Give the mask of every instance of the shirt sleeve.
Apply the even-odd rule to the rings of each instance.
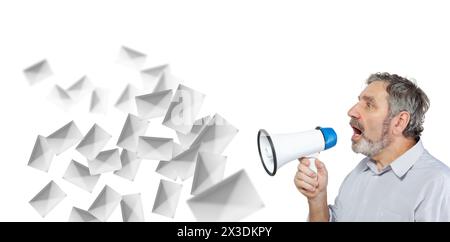
[[[330,205],[328,206],[329,210],[329,222],[336,222],[336,215],[334,214],[334,210],[333,205]]]
[[[329,222],[339,222],[340,220],[340,213],[341,215],[343,209],[341,200],[342,201],[341,197],[343,194],[343,190],[346,189],[348,182],[349,178],[352,174],[354,172],[352,172],[346,176],[341,185],[339,189],[338,195],[336,197],[333,205],[328,205],[329,213]]]
[[[328,205],[329,213],[329,222],[338,222],[339,220],[339,212],[342,210],[341,205],[340,199],[341,191],[339,193],[335,200],[333,205]],[[341,190],[342,189],[342,185],[341,188]]]
[[[450,222],[450,176],[444,176],[439,178],[431,182],[423,199],[417,208],[414,217],[415,221],[426,222]]]

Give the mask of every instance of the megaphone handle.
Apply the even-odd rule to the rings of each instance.
[[[313,154],[305,158],[308,158],[310,162],[310,164],[309,168],[317,174],[317,168],[315,164],[315,161],[318,157],[319,153],[314,153],[316,154]]]

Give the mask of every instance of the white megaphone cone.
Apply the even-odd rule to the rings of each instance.
[[[257,139],[258,143],[258,150],[264,168],[269,175],[273,176],[279,168],[290,161],[292,161],[302,157],[312,157],[319,152],[330,148],[336,145],[337,141],[337,136],[335,132],[332,128],[322,128],[318,127],[317,129],[302,132],[285,134],[277,134],[271,135],[264,129],[259,130]],[[310,167],[312,169],[316,172],[315,163],[316,162],[312,161]]]

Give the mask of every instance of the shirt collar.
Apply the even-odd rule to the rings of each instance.
[[[424,147],[421,140],[419,140],[416,144],[402,155],[392,162],[390,166],[391,166],[395,174],[399,177],[403,177],[409,170],[420,157],[424,151]]]
[[[404,176],[410,169],[419,158],[424,151],[424,147],[420,139],[415,145],[395,160],[387,167],[385,167],[382,171],[378,171],[374,162],[368,157],[367,158],[366,166],[364,171],[370,169],[377,174],[381,174],[391,169],[392,169],[396,176],[400,178]]]

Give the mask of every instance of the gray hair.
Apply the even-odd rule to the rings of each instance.
[[[405,78],[395,74],[390,74],[386,72],[381,73],[377,73],[370,75],[366,82],[367,85],[375,81],[382,81],[387,83],[386,90],[389,96],[388,98],[389,108],[389,120],[404,110],[410,114],[410,120],[402,135],[406,137],[411,137],[419,140],[421,134],[424,129],[423,126],[425,115],[430,106],[430,102],[426,94],[413,82]]]

